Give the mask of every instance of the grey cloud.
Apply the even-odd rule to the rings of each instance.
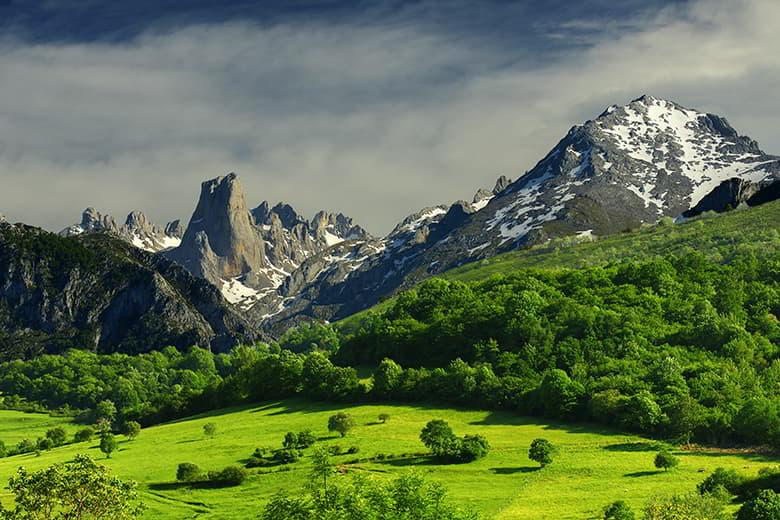
[[[76,219],[82,207],[93,205],[120,217],[138,207],[158,221],[190,216],[201,180],[234,170],[242,175],[251,205],[264,199],[288,201],[309,215],[321,208],[346,212],[375,233],[387,232],[402,216],[423,206],[465,198],[503,173],[515,178],[534,164],[574,124],[597,114],[608,104],[626,101],[647,92],[727,116],[738,129],[758,139],[767,151],[780,152],[780,138],[775,131],[780,111],[776,94],[780,79],[780,62],[773,25],[780,15],[780,4],[771,0],[739,1],[720,0],[662,9],[588,36],[589,44],[550,61],[533,61],[533,49],[472,45],[453,34],[407,25],[390,27],[321,24],[262,26],[247,24],[196,26],[166,33],[148,33],[125,43],[34,44],[8,39],[0,45],[0,211],[9,217],[56,230]]]

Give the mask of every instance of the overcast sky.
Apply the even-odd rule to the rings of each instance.
[[[190,219],[201,181],[235,170],[241,176],[250,207],[264,200],[288,202],[309,218],[318,209],[344,212],[376,235],[388,232],[402,217],[422,207],[471,198],[478,187],[490,187],[501,173],[514,179],[533,166],[575,124],[596,116],[610,103],[625,103],[645,93],[725,116],[742,133],[757,139],[765,151],[780,154],[780,41],[777,37],[780,1],[766,0],[515,2],[492,0],[338,2],[334,0],[236,2],[137,0],[133,2],[0,0],[0,211],[10,219],[57,230],[77,221],[83,208],[91,205],[120,219],[139,208],[160,224],[175,218]]]

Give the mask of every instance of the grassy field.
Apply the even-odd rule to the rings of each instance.
[[[120,476],[140,481],[148,519],[254,519],[270,496],[281,490],[296,492],[306,483],[309,463],[307,456],[291,466],[251,470],[250,477],[241,487],[221,489],[189,489],[172,482],[179,462],[193,462],[205,469],[216,469],[245,460],[257,446],[278,447],[285,432],[311,428],[325,445],[358,446],[360,454],[335,457],[337,463],[384,453],[397,455],[425,451],[418,439],[419,431],[430,418],[445,418],[459,435],[476,432],[487,437],[493,447],[487,458],[464,465],[437,465],[425,457],[416,456],[348,465],[349,471],[371,472],[381,478],[414,469],[446,485],[454,503],[484,512],[485,518],[557,520],[597,518],[601,507],[619,498],[638,508],[651,496],[691,491],[712,470],[720,465],[753,474],[761,467],[777,464],[777,460],[757,455],[737,455],[715,452],[679,452],[680,468],[669,472],[657,472],[653,465],[655,442],[591,426],[542,423],[507,413],[459,410],[430,406],[376,405],[339,406],[300,400],[289,401],[229,409],[145,429],[135,441],[120,440],[120,449],[108,460],[97,450],[97,442],[69,445],[36,456],[31,454],[0,459],[0,482],[4,483],[19,465],[32,469],[71,459],[75,454],[87,452],[113,468]],[[528,445],[536,437],[547,438],[561,449],[553,464],[541,470],[527,458]],[[329,434],[326,427],[328,415],[345,408],[356,418],[357,426],[344,440]],[[34,427],[28,414],[5,413],[0,428],[10,440],[25,424],[31,426],[30,435],[49,421],[61,421],[41,416]],[[213,439],[206,439],[201,429],[206,422],[216,422],[219,431]],[[391,414],[387,424],[380,424],[375,418],[382,412]],[[4,489],[3,502],[10,500]]]
[[[69,418],[53,417],[44,414],[34,413],[28,413],[6,410],[0,410],[0,441],[5,442],[6,446],[10,447],[25,439],[29,439],[34,441],[39,437],[44,437],[46,431],[55,427],[61,426],[65,428],[70,437],[74,434],[77,428],[71,424]]]

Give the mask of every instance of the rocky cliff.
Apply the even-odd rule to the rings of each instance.
[[[140,352],[171,345],[181,348],[197,345],[223,352],[240,341],[253,341],[260,337],[256,328],[237,313],[226,303],[216,288],[206,281],[192,276],[174,262],[131,246],[111,233],[85,233],[75,237],[63,237],[29,226],[0,223],[0,333],[2,348],[0,358],[6,359],[46,352],[59,352],[70,347],[91,349],[100,352]]]

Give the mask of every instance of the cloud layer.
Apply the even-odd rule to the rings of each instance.
[[[158,221],[190,217],[201,181],[234,170],[241,175],[250,203],[285,200],[311,216],[318,209],[343,211],[377,234],[386,232],[403,216],[422,207],[468,197],[503,173],[515,179],[542,157],[572,125],[598,114],[605,106],[649,93],[726,116],[738,130],[759,140],[766,151],[780,153],[780,135],[775,131],[780,117],[780,59],[773,25],[780,16],[780,4],[772,0],[711,0],[657,9],[599,28],[586,21],[566,20],[547,31],[550,39],[576,37],[580,40],[565,51],[541,58],[534,48],[473,41],[458,32],[408,23],[387,25],[334,22],[279,23],[272,26],[232,22],[149,32],[120,43],[36,43],[9,37],[0,43],[0,207],[9,218],[56,230],[77,219],[82,207],[94,206],[120,217],[138,207]]]

